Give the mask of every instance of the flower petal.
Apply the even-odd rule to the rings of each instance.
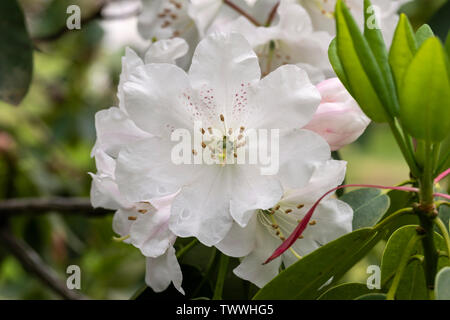
[[[182,282],[182,274],[180,266],[175,255],[175,249],[172,247],[170,247],[165,254],[157,258],[146,258],[146,273],[145,280],[146,284],[152,288],[156,292],[161,292],[167,289],[171,282],[174,284],[175,288],[183,294],[185,294],[181,286]]]
[[[128,114],[138,127],[156,136],[168,136],[174,129],[181,128],[192,128],[194,119],[193,118],[194,113],[190,107],[189,96],[190,89],[189,80],[185,72],[177,66],[170,64],[148,64],[135,69],[128,80],[124,85],[125,101]]]
[[[232,227],[226,236],[222,241],[215,245],[220,251],[229,256],[236,257],[242,257],[247,255],[254,249],[255,243],[256,221],[254,220],[248,223],[244,228],[239,226],[237,223],[233,223]]]
[[[170,39],[160,40],[150,45],[145,54],[145,60],[144,58],[146,64],[155,63],[166,63],[175,64],[175,61],[180,58],[187,54],[189,47],[187,43],[184,39],[180,38],[174,38]]]
[[[119,154],[115,173],[120,192],[129,202],[149,201],[153,199],[177,192],[181,186],[192,182],[199,170],[199,166],[187,164],[182,164],[176,165],[171,159],[174,143],[166,139],[156,137],[152,137],[134,143],[122,150]]]
[[[306,185],[314,172],[316,164],[323,161],[329,160],[331,156],[329,144],[323,138],[311,131],[298,129],[282,131],[280,135],[280,145],[279,143],[280,157],[278,177],[281,181],[284,188],[289,189],[299,188]]]
[[[320,102],[321,97],[319,92],[310,81],[306,72],[295,65],[285,65],[272,72],[261,80],[256,86],[250,88],[249,97],[249,106],[251,106],[248,116],[247,126],[251,128],[278,129],[288,129],[301,127],[310,121],[314,114]]]

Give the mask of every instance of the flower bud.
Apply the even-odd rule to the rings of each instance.
[[[370,120],[362,111],[357,103],[345,88],[338,78],[332,78],[321,82],[316,86],[320,93],[322,98],[321,102],[313,118],[304,128],[315,132],[323,137],[329,144],[333,152],[354,141],[362,134],[370,122]]]

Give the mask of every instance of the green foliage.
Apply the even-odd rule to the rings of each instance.
[[[33,65],[32,54],[33,47],[26,29],[24,17],[22,10],[16,0],[0,1],[0,31],[0,61],[0,99],[14,105],[18,105],[26,94],[30,85],[32,74]]]
[[[435,286],[435,295],[437,300],[450,300],[450,267],[445,267],[439,271],[436,277]]]
[[[329,289],[318,298],[318,300],[352,300],[367,294],[373,293],[378,290],[369,289],[366,284],[358,283],[344,283]]]
[[[406,299],[428,299],[428,293],[422,263],[419,258],[423,255],[422,245],[418,241],[410,255],[419,257],[409,261],[400,280],[396,293],[396,298],[401,300]],[[381,277],[382,289],[387,289],[397,271],[400,261],[399,257],[402,256],[411,238],[417,233],[415,224],[402,227],[395,231],[388,241],[382,258],[381,269]],[[435,233],[434,238],[435,244],[438,250],[445,250],[445,243],[443,239],[439,234]],[[439,259],[439,266],[442,267],[450,262],[446,256]]]
[[[416,32],[415,37],[417,44],[418,49],[426,40],[432,37],[434,37],[434,34],[432,30],[429,25],[425,24],[424,23]]]
[[[352,223],[354,231],[365,227],[372,227],[378,222],[389,207],[390,201],[389,197],[377,189],[367,188],[363,188],[352,191],[343,195],[340,200],[344,201],[352,207],[354,214]]]
[[[404,77],[403,84],[400,90],[400,118],[404,126],[413,137],[430,141],[438,142],[446,138],[450,130],[450,83],[447,65],[448,61],[439,39],[432,37],[424,42],[411,62],[405,73]]]
[[[401,87],[405,72],[412,60],[414,56],[417,49],[417,45],[413,30],[407,17],[403,14],[401,14],[394,36],[393,41],[389,53],[389,62],[391,66],[395,79],[397,85],[397,89]]]
[[[351,15],[343,2],[339,0],[336,5],[336,17],[337,31],[336,42],[337,52],[348,82],[349,91],[359,104],[367,116],[376,122],[386,122],[386,113],[383,107],[383,100],[376,92],[375,87],[383,82],[379,68],[367,42],[359,30]],[[330,62],[335,66],[333,67],[338,68],[340,67],[333,64],[334,60]]]

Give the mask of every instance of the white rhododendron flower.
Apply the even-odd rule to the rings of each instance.
[[[181,269],[176,258],[173,245],[177,237],[168,229],[170,214],[170,205],[174,196],[169,196],[145,202],[130,203],[122,197],[116,183],[114,174],[115,166],[115,160],[102,151],[98,149],[95,154],[97,174],[91,174],[93,181],[91,189],[91,202],[94,207],[101,207],[116,210],[113,220],[113,230],[120,235],[122,240],[137,247],[146,258],[146,283],[156,292],[164,291],[172,282],[179,291],[185,293],[181,287],[182,279]]]
[[[330,160],[317,166],[308,184],[301,188],[286,190],[282,199],[273,207],[267,210],[258,210],[244,229],[235,223],[224,240],[216,246],[219,250],[228,255],[236,257],[243,257],[239,266],[233,270],[236,275],[255,284],[261,288],[278,274],[281,263],[286,267],[296,262],[300,257],[304,256],[323,245],[351,231],[352,227],[353,212],[350,206],[344,202],[327,196],[318,206],[309,225],[293,246],[279,257],[267,264],[262,264],[288,236],[292,233],[299,222],[313,205],[319,197],[329,190],[337,186],[343,181],[345,175],[346,161]]]
[[[282,0],[277,10],[276,22],[273,26],[265,27],[258,27],[249,22],[246,18],[242,17],[222,26],[222,30],[237,32],[242,33],[251,44],[258,56],[260,64],[263,74],[267,74],[282,65],[293,64],[300,66],[307,71],[310,78],[313,83],[317,83],[324,79],[335,74],[328,60],[327,52],[329,44],[332,38],[327,32],[319,31],[315,31],[312,26],[311,20],[304,8],[298,4],[293,0]]]
[[[332,151],[337,150],[348,144],[354,142],[364,131],[370,123],[370,119],[365,115],[351,95],[348,92],[338,78],[331,78],[320,83],[316,86],[321,94],[322,100],[313,118],[304,128],[315,132],[322,136],[330,145]]]
[[[176,38],[168,40],[163,40],[153,43],[148,49],[143,60],[132,50],[127,48],[126,53],[122,60],[122,70],[118,92],[119,108],[113,107],[96,113],[96,124],[97,140],[92,152],[96,160],[97,174],[92,174],[91,201],[93,206],[117,210],[113,219],[113,230],[121,236],[124,242],[132,244],[141,250],[142,254],[146,257],[146,282],[154,291],[159,292],[165,290],[172,282],[179,291],[184,292],[181,287],[182,277],[181,270],[176,258],[173,245],[177,237],[168,228],[170,216],[170,205],[175,195],[134,202],[127,201],[121,194],[118,188],[115,177],[116,159],[121,149],[131,143],[151,137],[149,133],[139,129],[129,117],[125,105],[122,88],[123,84],[127,80],[134,69],[147,63],[158,62],[173,63],[187,52],[187,44],[183,39]]]
[[[249,43],[240,34],[224,34],[216,33],[209,36],[200,42],[194,54],[192,64],[188,73],[171,64],[150,64],[137,67],[123,85],[125,107],[130,118],[139,128],[153,136],[135,142],[120,150],[115,173],[120,192],[131,203],[165,196],[178,192],[173,201],[170,220],[170,229],[177,235],[183,237],[195,236],[204,244],[210,246],[219,243],[230,229],[234,221],[244,227],[252,217],[255,209],[269,209],[279,201],[283,193],[281,185],[293,188],[306,184],[313,172],[314,164],[331,158],[329,146],[320,136],[310,131],[294,129],[309,123],[320,101],[320,93],[310,82],[306,73],[298,67],[292,65],[279,68],[261,80],[261,73],[257,58]],[[234,164],[235,153],[244,154],[251,152],[248,143],[251,131],[256,129],[279,130],[279,142],[270,148],[279,150],[278,169],[271,175],[260,174],[267,164],[257,163]],[[174,162],[174,155],[179,156],[180,136],[172,136],[181,132],[187,137],[190,144],[194,136],[194,144],[182,152],[183,159],[187,158],[188,162]],[[206,154],[215,160],[213,164],[189,162],[198,160],[197,154]],[[201,121],[201,127],[195,127]],[[262,148],[258,152],[268,151]]]
[[[334,36],[336,34],[336,30],[334,13],[336,2],[336,0],[297,0],[308,12],[311,18],[315,30],[323,30]],[[390,44],[399,18],[397,12],[402,5],[411,0],[371,0],[374,11],[368,13],[376,14],[384,39],[389,46]],[[346,0],[345,3],[358,23],[361,29],[364,27],[364,0]],[[375,21],[368,21],[368,23],[372,23]]]

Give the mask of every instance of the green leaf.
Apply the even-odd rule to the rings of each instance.
[[[417,47],[419,47],[428,39],[435,36],[432,30],[429,25],[425,24],[424,24],[417,30],[415,36],[417,43]]]
[[[27,31],[25,25],[23,12],[16,0],[9,0],[7,1],[0,1],[0,31],[0,61],[0,99],[5,101],[11,104],[18,105],[26,94],[30,84],[32,76],[32,52],[33,48]]]
[[[377,189],[367,188],[363,188],[352,191],[343,195],[340,199],[350,205],[354,212],[352,225],[354,230],[366,227],[371,227],[375,225],[389,208],[390,201],[389,197]]]
[[[381,237],[381,233],[371,228],[365,228],[357,230],[329,243],[307,255],[300,260],[283,271],[259,291],[253,298],[257,300],[284,299],[290,300],[297,299],[316,299],[325,289],[321,288],[329,279],[333,277],[333,282],[338,280],[342,275],[354,265],[374,247]]]
[[[380,293],[369,293],[371,294],[366,294],[359,297],[354,300],[386,300],[386,294]]]
[[[337,52],[348,80],[349,91],[356,100],[365,114],[375,122],[387,122],[387,115],[382,102],[387,100],[385,90],[383,92],[375,91],[375,87],[371,81],[379,83],[383,81],[375,59],[366,40],[365,40],[347,9],[341,0],[336,3],[337,48]],[[386,98],[380,100],[383,95]],[[347,19],[351,22],[349,26]]]
[[[398,92],[402,85],[404,74],[411,62],[417,50],[417,46],[413,30],[409,21],[405,14],[401,14],[394,36],[392,44],[390,49],[389,56],[389,62],[392,69],[397,87]]]
[[[438,272],[436,276],[435,285],[435,292],[436,300],[450,300],[450,267],[445,267]]]
[[[328,56],[333,69],[340,80],[345,87],[350,93],[349,89],[348,80],[338,55],[336,38],[334,38],[331,42],[328,51]]]
[[[412,225],[400,227],[388,240],[382,259],[381,268],[381,281],[383,289],[387,289],[399,265],[399,258],[404,251],[410,239],[416,232],[416,226]],[[420,260],[415,259],[410,261],[408,265],[405,269],[396,292],[396,298],[401,300],[420,299],[428,299],[428,295],[424,273]],[[436,247],[440,250],[445,250],[445,243],[443,239],[439,234],[435,233],[434,236]],[[423,255],[422,243],[418,241],[411,255]],[[448,257],[440,257],[438,267],[443,267],[448,264]]]
[[[450,130],[450,83],[447,68],[447,57],[438,38],[433,37],[425,41],[413,59],[405,74],[403,85],[400,91],[400,118],[402,123],[408,132],[415,138],[438,142],[446,138]]]
[[[366,38],[369,45],[375,58],[382,75],[386,88],[388,97],[387,103],[389,103],[389,109],[394,116],[398,114],[399,109],[398,100],[395,83],[389,62],[387,49],[379,26],[379,22],[375,14],[375,10],[370,0],[364,0],[364,37]]]
[[[446,41],[445,44],[446,51],[448,56],[450,57],[450,31],[447,35]]]
[[[366,284],[358,283],[345,283],[336,286],[329,289],[318,298],[318,300],[352,300],[366,294],[377,292],[377,290],[369,289]]]

